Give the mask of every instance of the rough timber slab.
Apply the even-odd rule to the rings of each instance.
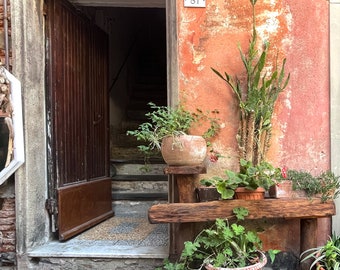
[[[207,168],[205,166],[201,165],[196,165],[198,166],[168,166],[164,169],[164,173],[166,174],[183,175],[191,175],[200,174],[204,174],[207,172]]]
[[[149,209],[148,213],[149,223],[176,223],[199,222],[212,221],[218,218],[226,218],[233,215],[232,210],[236,207],[246,207],[249,211],[249,215],[246,219],[277,218],[311,219],[331,216],[336,214],[335,205],[333,201],[323,203],[318,199],[267,199],[263,200],[254,201],[236,200],[225,200],[196,203],[174,203],[154,205]]]

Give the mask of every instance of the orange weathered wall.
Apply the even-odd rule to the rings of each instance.
[[[267,39],[270,43],[271,62],[278,52],[279,64],[283,58],[287,59],[286,71],[291,73],[290,83],[278,99],[273,121],[273,135],[271,147],[267,159],[277,166],[286,166],[293,169],[302,169],[317,173],[330,167],[329,101],[329,75],[328,0],[285,0],[281,1],[267,0],[258,0],[256,6],[256,24],[259,37],[262,41]],[[250,0],[206,0],[206,8],[188,8],[183,6],[183,1],[177,1],[179,64],[179,88],[181,100],[185,100],[186,107],[193,109],[197,107],[206,110],[219,109],[222,122],[222,131],[214,141],[214,148],[225,157],[214,163],[207,161],[209,175],[222,174],[225,169],[237,169],[238,154],[235,135],[238,127],[238,114],[233,95],[222,80],[211,71],[210,67],[233,74],[243,74],[244,72],[237,46],[241,45],[243,51],[247,51],[252,27],[252,13]],[[277,244],[282,250],[292,250],[298,252],[296,245],[289,237],[296,228],[296,223],[279,221],[268,225],[267,230],[271,233],[263,236],[267,247]]]

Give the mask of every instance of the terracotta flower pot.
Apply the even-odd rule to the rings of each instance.
[[[284,181],[270,187],[269,192],[269,196],[275,198],[291,198],[293,195],[292,181],[288,180],[284,180]]]
[[[261,187],[258,188],[254,190],[250,190],[243,187],[238,187],[235,191],[235,199],[250,200],[259,200],[264,199],[265,195],[265,189]]]
[[[260,252],[257,253],[259,253],[260,261],[252,265],[246,266],[247,267],[231,268],[227,268],[215,267],[209,264],[204,267],[208,270],[256,270],[261,269],[266,265],[267,261],[267,259],[264,253]]]
[[[162,141],[161,148],[161,152],[164,160],[168,165],[177,166],[188,166],[201,165],[204,160],[206,156],[207,150],[206,142],[204,138],[200,136],[186,135],[179,136],[171,136],[165,137]]]

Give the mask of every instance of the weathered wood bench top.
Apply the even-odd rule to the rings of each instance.
[[[275,218],[288,218],[303,219],[327,217],[335,215],[336,211],[334,201],[329,201],[323,204],[318,198],[312,199],[304,198],[298,199],[267,199],[255,201],[235,200],[223,200],[207,202],[193,203],[173,203],[153,205],[148,212],[149,223],[176,223],[199,222],[212,221],[218,218],[224,218],[231,217],[233,214],[232,210],[236,207],[244,207],[248,209],[249,213],[248,219]]]

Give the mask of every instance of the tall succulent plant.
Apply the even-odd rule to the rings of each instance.
[[[271,71],[265,71],[270,69],[266,64],[269,47],[269,42],[264,42],[261,53],[257,48],[257,36],[255,16],[255,5],[258,0],[250,0],[252,7],[252,14],[253,20],[252,35],[247,53],[243,53],[239,45],[238,47],[242,61],[246,71],[246,82],[241,81],[237,75],[232,76],[226,72],[223,74],[213,68],[212,69],[220,78],[224,80],[237,97],[240,113],[240,123],[237,138],[240,154],[240,159],[244,159],[251,162],[255,165],[259,164],[264,159],[270,145],[272,126],[271,122],[275,103],[278,97],[279,93],[285,89],[290,79],[290,74],[285,75],[285,67],[286,59],[283,60],[282,64],[279,68],[276,62]]]

